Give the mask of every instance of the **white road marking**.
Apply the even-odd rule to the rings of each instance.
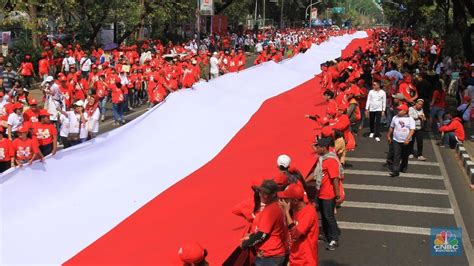
[[[351,162],[364,162],[381,163],[385,163],[386,161],[386,159],[368,158],[360,158],[350,157],[346,159],[346,161]],[[409,165],[413,165],[432,166],[438,166],[440,165],[436,162],[432,162],[420,161],[409,160]]]
[[[388,176],[388,172],[381,171],[361,170],[344,170],[344,174],[362,175],[383,176],[387,177]],[[443,177],[439,175],[416,174],[414,173],[400,173],[400,177],[411,178],[422,179],[439,180],[443,180]]]
[[[430,235],[431,229],[429,228],[415,227],[388,225],[379,224],[363,223],[347,222],[341,221],[337,221],[339,228],[344,229],[358,230],[371,231],[385,232],[398,233],[410,234],[423,235]]]
[[[450,214],[454,214],[453,209],[449,208],[428,207],[422,206],[404,205],[394,204],[390,204],[371,202],[360,202],[346,201],[342,205],[343,207],[360,208],[375,209],[392,210],[399,211],[416,212],[427,213]]]
[[[343,185],[345,189],[368,190],[381,191],[398,192],[411,193],[426,194],[441,195],[448,195],[448,191],[444,190],[432,189],[410,188],[404,187],[384,186],[376,185],[368,185],[352,184],[344,183],[344,185]]]

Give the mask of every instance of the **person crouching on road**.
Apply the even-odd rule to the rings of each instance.
[[[271,265],[280,266],[286,265],[287,257],[287,252],[286,239],[288,234],[288,230],[285,224],[285,218],[279,206],[277,197],[278,185],[272,180],[264,180],[258,188],[261,200],[265,205],[262,211],[257,214],[252,224],[253,232],[243,238],[240,246],[244,249],[255,247],[256,251],[255,266]]]
[[[278,192],[278,196],[280,199],[279,203],[284,213],[289,230],[290,236],[290,250],[289,265],[318,265],[318,240],[319,232],[318,217],[315,208],[310,204],[305,203],[304,198],[304,191],[302,187],[296,184],[290,184],[284,191]]]
[[[439,129],[440,132],[443,133],[443,142],[442,147],[448,147],[453,148],[458,144],[463,142],[465,138],[465,134],[464,127],[462,123],[462,120],[458,115],[457,111],[453,111],[449,113],[448,118],[451,117],[451,121],[446,125],[441,126]]]
[[[392,158],[388,158],[387,161],[391,161],[393,165],[389,166],[391,170],[390,176],[394,177],[399,176],[400,171],[402,172],[406,172],[408,167],[408,160],[410,152],[410,148],[409,144],[413,135],[415,131],[415,121],[412,117],[408,116],[408,112],[409,108],[405,103],[397,107],[399,113],[392,119],[391,123],[390,128],[387,134],[387,139],[389,144],[392,145],[392,150],[393,154],[391,154]]]
[[[191,242],[183,245],[179,248],[178,253],[179,257],[183,263],[184,266],[208,266],[209,264],[206,260],[207,254],[207,250],[201,247],[202,246],[195,242]]]

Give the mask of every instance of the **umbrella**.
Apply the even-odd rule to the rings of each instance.
[[[112,50],[118,48],[118,45],[115,43],[109,43],[105,45],[104,44],[103,49],[106,51]]]

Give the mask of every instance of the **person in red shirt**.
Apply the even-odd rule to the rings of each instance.
[[[465,134],[464,127],[462,123],[462,118],[460,118],[457,112],[458,111],[452,111],[447,115],[447,119],[451,119],[451,122],[448,124],[440,127],[439,130],[443,135],[443,142],[441,146],[454,148],[456,144],[461,143],[465,140]]]
[[[11,140],[7,138],[4,137],[4,128],[0,126],[0,173],[2,173],[7,170],[12,166],[14,165],[14,152]]]
[[[57,148],[57,130],[54,124],[50,123],[50,114],[46,110],[42,109],[39,113],[40,122],[33,124],[33,137],[38,141],[39,147],[39,151],[41,152],[42,158],[50,154],[55,155]]]
[[[13,141],[12,145],[14,152],[14,160],[16,165],[21,167],[25,164],[31,165],[32,163],[38,156],[39,151],[37,143],[31,139],[27,137],[28,132],[28,128],[24,127],[20,127],[17,132],[18,132],[18,137]]]
[[[335,216],[335,207],[342,202],[340,186],[341,185],[340,178],[341,173],[340,171],[341,167],[337,155],[328,152],[333,140],[330,138],[322,138],[317,141],[314,147],[319,157],[316,167],[313,174],[306,181],[316,180],[317,200],[318,205],[322,222],[322,229],[328,243],[327,249],[333,251],[339,246],[338,242],[340,231]]]
[[[28,89],[30,89],[33,81],[33,77],[36,75],[34,69],[33,65],[31,61],[31,57],[28,53],[25,57],[24,61],[21,63],[19,68],[17,72],[20,73],[23,78],[25,87]]]
[[[183,263],[184,266],[206,266],[210,264],[206,261],[207,254],[208,254],[206,249],[202,248],[198,243],[194,242],[190,242],[183,245],[179,247],[178,253],[179,257]]]
[[[116,85],[111,87],[112,93],[111,92],[112,100],[112,108],[114,120],[114,124],[117,125],[121,124],[125,124],[125,121],[123,116],[123,112],[124,108],[123,109],[124,99],[121,81],[119,77],[116,77],[115,84]]]
[[[39,75],[44,79],[42,80],[46,80],[47,76],[49,76],[50,68],[50,61],[46,52],[43,52],[41,56],[42,58],[38,61]]]
[[[280,199],[280,206],[284,213],[289,230],[289,238],[290,248],[289,265],[318,265],[318,242],[319,232],[318,217],[315,208],[311,204],[307,204],[304,200],[305,193],[302,187],[295,184],[290,184],[285,190],[277,194]]]
[[[435,86],[430,105],[430,129],[436,129],[436,122],[440,122],[443,121],[443,114],[444,116],[446,105],[447,107],[446,100],[446,93],[441,83],[437,82]]]
[[[418,93],[416,88],[412,83],[412,79],[410,74],[406,73],[405,72],[403,80],[400,82],[399,89],[399,93],[401,93],[404,95],[405,101],[413,105],[415,101],[418,97]]]
[[[40,112],[40,108],[38,106],[38,100],[37,100],[33,98],[30,101],[29,99],[29,104],[30,108],[25,111],[24,110],[23,117],[25,122],[30,122],[33,124],[38,122],[39,121],[38,116]]]
[[[242,239],[241,246],[243,249],[247,249],[254,246],[256,250],[255,266],[267,265],[272,265],[281,266],[285,265],[287,251],[287,247],[286,243],[287,239],[288,231],[283,213],[279,207],[277,194],[278,186],[273,180],[264,180],[258,188],[259,194],[261,201],[265,206],[262,211],[257,214],[252,224],[253,232]]]

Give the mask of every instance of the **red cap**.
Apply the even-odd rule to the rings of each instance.
[[[49,55],[45,52],[44,51],[41,55],[41,57],[46,57]]]
[[[197,243],[195,242],[193,243],[188,243],[180,247],[179,251],[178,252],[180,259],[185,263],[199,263],[203,261],[204,259],[205,253],[204,249]]]
[[[324,137],[332,137],[333,135],[333,131],[331,127],[323,127],[321,131],[321,136]]]
[[[67,81],[67,77],[63,75],[59,77],[59,81],[63,82],[61,81]]]
[[[255,188],[259,187],[262,183],[264,179],[265,178],[259,177],[257,177],[253,179],[252,182],[252,187],[256,187]]]
[[[274,178],[273,179],[276,184],[280,186],[287,186],[289,183],[288,178],[285,173],[279,172],[281,173]]]
[[[329,119],[327,117],[323,117],[322,119],[321,117],[320,124],[324,126],[325,126],[329,124]]]
[[[360,89],[358,87],[352,86],[348,91],[348,92],[346,93],[351,94],[355,96],[360,95]]]
[[[278,192],[277,194],[279,198],[288,199],[297,199],[302,200],[304,197],[304,189],[299,185],[295,183],[296,184],[291,184],[287,186],[285,190],[281,192]]]
[[[38,104],[38,100],[37,100],[34,98],[30,100],[29,103],[30,107],[32,105],[37,105]]]
[[[121,81],[120,77],[115,77],[115,83],[121,83]]]
[[[471,101],[471,97],[467,95],[466,95],[463,97],[464,101],[469,102]]]
[[[17,102],[13,104],[13,110],[23,108],[23,105],[21,103]]]
[[[334,106],[329,106],[331,107],[328,107],[326,112],[328,113],[326,114],[333,115],[337,114],[337,112],[336,108],[332,107]]]
[[[97,67],[96,63],[95,65],[94,63],[91,67],[92,69],[96,69]]]
[[[3,97],[5,94],[2,92],[0,92],[0,97]]]
[[[47,110],[43,109],[41,109],[39,113],[39,116],[50,116],[51,115]]]
[[[399,110],[401,110],[408,111],[409,107],[405,104],[401,104],[403,105],[400,105],[396,108]]]
[[[5,130],[6,129],[2,126],[0,126],[0,132],[4,132]]]
[[[341,89],[346,87],[346,83],[341,83],[338,85],[338,89],[339,87]]]
[[[20,133],[28,133],[29,129],[28,125],[25,125],[26,123],[24,125],[18,128],[17,132]]]

